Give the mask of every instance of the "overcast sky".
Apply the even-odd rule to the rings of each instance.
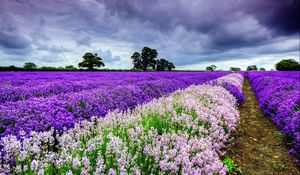
[[[299,60],[299,18],[300,5],[299,0],[0,0],[0,66],[13,65],[21,66],[26,62],[31,61],[40,66],[54,66],[77,65],[82,59],[82,55],[86,52],[99,53],[108,68],[132,68],[130,57],[134,51],[140,51],[145,46],[157,49],[159,58],[166,58],[173,62],[178,69],[204,69],[208,65],[214,64],[221,69],[227,69],[232,66],[237,66],[243,69],[252,64],[269,69],[274,68],[274,64],[284,58],[292,58]]]

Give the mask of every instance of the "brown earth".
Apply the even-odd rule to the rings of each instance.
[[[293,162],[294,158],[288,154],[288,150],[284,144],[284,137],[270,120],[264,117],[258,106],[257,100],[247,80],[246,79],[243,89],[246,99],[244,106],[240,107],[240,122],[237,131],[234,135],[235,139],[234,144],[230,149],[228,153],[230,158],[241,168],[243,174],[248,175],[300,175],[299,171],[296,167]]]

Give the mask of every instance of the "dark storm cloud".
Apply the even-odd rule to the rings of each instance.
[[[30,52],[31,52],[32,49],[30,40],[21,34],[19,32],[17,28],[11,23],[10,23],[8,18],[4,18],[0,16],[0,48],[7,54],[26,54]]]
[[[112,14],[125,18],[137,19],[142,21],[151,23],[159,29],[166,31],[172,31],[175,26],[182,26],[188,30],[194,30],[202,34],[207,34],[211,39],[210,48],[219,50],[249,46],[258,45],[264,43],[271,33],[262,34],[261,31],[265,28],[268,30],[279,30],[289,34],[293,34],[299,32],[299,13],[300,9],[298,0],[277,1],[269,0],[240,1],[232,0],[204,1],[206,0],[186,1],[177,0],[151,1],[127,0],[120,1],[118,0],[97,0],[105,5],[106,9]],[[244,25],[244,21],[252,17],[254,20],[249,22]],[[256,30],[250,30],[252,25],[257,25]],[[229,24],[234,24],[234,28],[228,28]]]
[[[246,6],[245,11],[257,17],[261,23],[272,29],[274,29],[280,32],[287,33],[299,33],[300,29],[300,22],[299,24],[300,15],[299,10],[300,12],[300,1],[298,0],[285,0],[281,1],[265,0],[253,0],[251,1],[246,1],[244,5]]]
[[[159,57],[167,58],[179,65],[189,65],[204,62],[210,62],[230,60],[264,55],[286,53],[295,53],[299,48],[299,42],[294,42],[299,39],[299,13],[299,0],[287,0],[283,1],[265,0],[178,0],[81,0],[72,1],[56,0],[51,1],[41,0],[2,0],[0,7],[0,19],[10,19],[0,23],[0,52],[13,56],[17,54],[33,54],[32,58],[38,59],[41,63],[46,62],[52,62],[51,56],[55,57],[53,62],[65,61],[74,64],[81,59],[81,53],[95,50],[110,65],[123,65],[130,68],[130,56],[132,52],[141,50],[143,46],[155,47],[159,52]],[[281,45],[275,43],[286,43]]]
[[[149,22],[150,23],[155,25],[155,27],[168,31],[179,25],[181,25],[189,29],[197,30],[200,32],[208,32],[216,29],[218,25],[226,23],[228,21],[233,20],[237,18],[236,14],[231,13],[233,8],[230,4],[232,0],[228,0],[228,4],[226,1],[206,1],[206,2],[197,0],[195,1],[167,0],[162,1],[156,0],[150,1],[128,0],[118,1],[120,0],[112,0],[108,1],[104,0],[97,0],[104,4],[109,13],[114,15],[118,15],[121,17],[141,20],[145,23]],[[231,15],[229,17],[233,19],[224,18],[223,14],[231,14]]]
[[[300,0],[285,0],[281,1],[267,0],[237,1],[239,0],[213,0],[209,1],[203,0],[188,1],[174,0],[166,0],[162,1],[156,0],[149,1],[131,0],[108,0],[110,1],[102,0],[96,0],[106,5],[105,6],[112,14],[116,14],[122,17],[131,18],[136,18],[155,23],[160,27],[164,27],[170,29],[177,25],[183,25],[190,29],[195,29],[201,32],[205,32],[214,31],[219,25],[236,20],[244,16],[240,14],[248,14],[257,17],[260,23],[272,28],[289,32],[299,32],[299,21]]]

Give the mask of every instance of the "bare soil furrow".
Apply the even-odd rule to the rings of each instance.
[[[229,155],[236,164],[241,167],[243,174],[248,175],[300,175],[299,170],[297,170],[293,162],[294,158],[288,154],[288,150],[284,144],[284,138],[275,125],[267,118],[263,115],[259,108],[257,99],[249,84],[246,79],[243,89],[246,99],[244,106],[240,107],[240,122],[236,133],[235,134],[235,139],[234,146],[229,150]]]

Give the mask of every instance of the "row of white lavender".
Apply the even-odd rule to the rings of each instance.
[[[134,110],[125,113],[111,112],[104,118],[93,117],[91,121],[86,121],[76,124],[75,128],[66,131],[58,136],[54,137],[57,133],[53,130],[39,133],[33,131],[30,137],[18,139],[14,136],[8,136],[1,139],[1,160],[0,173],[5,174],[65,174],[69,175],[76,174],[100,174],[181,174],[226,174],[227,168],[222,162],[221,157],[226,153],[225,149],[231,142],[230,134],[235,130],[239,119],[239,115],[236,105],[236,99],[222,87],[207,85],[191,86],[184,90],[179,90],[166,97],[155,99],[149,103],[138,107]],[[243,83],[243,77],[238,74],[231,74],[220,78],[218,82],[229,82],[241,88]]]

